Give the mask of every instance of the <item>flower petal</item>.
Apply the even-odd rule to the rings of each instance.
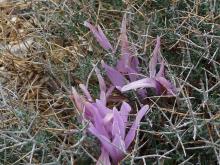
[[[157,77],[155,78],[156,80],[157,81],[166,89],[168,94],[175,96],[177,91],[176,90],[175,86],[169,81],[165,78],[163,77]]]
[[[131,68],[136,72],[138,71],[138,67],[139,63],[137,56],[132,56],[133,52],[132,52],[128,42],[126,25],[127,23],[126,14],[125,14],[122,21],[121,33],[120,38],[121,42],[121,56],[119,61],[118,62],[116,67],[118,71],[123,72],[121,73],[126,73],[128,72],[127,68]]]
[[[122,56],[131,56],[131,51],[130,53],[129,47],[127,35],[126,32],[127,34],[127,30],[126,26],[127,22],[126,14],[125,14],[122,21],[121,32],[121,37],[120,35],[121,43],[121,50]],[[128,61],[130,60],[129,58]]]
[[[123,102],[119,113],[120,113],[120,115],[122,118],[124,123],[127,124],[128,116],[131,110],[131,108],[129,104],[125,102]]]
[[[112,131],[113,123],[112,125],[113,121],[113,116],[114,118],[113,112],[111,112],[107,114],[106,115],[103,120],[103,123],[106,130],[109,134],[110,135],[112,136]]]
[[[159,56],[160,44],[160,37],[158,36],[157,38],[156,45],[153,51],[152,56],[149,63],[149,69],[151,79],[153,77],[155,77],[156,73],[156,67],[158,60]]]
[[[111,87],[107,90],[106,95],[106,99],[110,96],[115,88],[115,86],[109,86]]]
[[[131,82],[138,80],[139,76],[140,77],[138,73],[133,69],[130,67],[128,68],[127,69],[127,73]]]
[[[100,113],[100,110],[99,110],[95,107],[96,106],[88,102],[83,103],[85,104],[85,111],[91,113],[92,113],[92,118],[90,119],[99,133],[99,134],[103,135],[108,138],[110,138],[108,133],[104,126],[103,121],[103,119]]]
[[[109,124],[108,127],[109,129],[111,127],[110,131],[112,132],[112,128],[111,124],[113,123],[110,123],[113,119],[114,116],[112,112],[108,113],[107,113],[103,120],[103,123],[107,125],[108,124]]]
[[[110,161],[108,152],[102,147],[101,152],[101,154],[96,164],[97,165],[111,165],[111,162]]]
[[[105,105],[102,101],[97,99],[95,103],[95,105],[99,111],[99,112],[103,118],[104,117],[109,113],[113,111],[111,110],[105,106]]]
[[[139,71],[138,67],[139,65],[139,61],[137,56],[132,56],[131,60],[130,64],[131,62],[131,68],[137,72]]]
[[[122,117],[121,118],[120,114],[116,108],[113,108],[113,121],[112,130],[112,134],[113,136],[118,135],[123,139],[124,139],[126,127],[125,128],[125,124]]]
[[[106,92],[106,85],[104,80],[101,74],[99,69],[96,67],[95,66],[95,70],[99,83],[100,91]]]
[[[86,101],[82,104],[84,104],[84,116],[87,120],[91,120],[93,123],[95,120],[94,121],[95,117],[95,116],[99,115],[98,112],[97,107],[96,109],[95,105],[92,105],[94,104]]]
[[[87,88],[84,84],[79,84],[79,86],[82,91],[86,97],[87,97],[88,101],[92,102],[93,100]]]
[[[134,122],[126,136],[125,141],[126,150],[128,148],[134,139],[135,138],[136,130],[137,129],[140,122],[143,117],[149,109],[149,107],[150,106],[146,105],[142,107],[137,114],[136,120]]]
[[[100,27],[99,25],[97,29],[94,25],[91,24],[87,21],[85,21],[84,24],[84,26],[88,27],[93,34],[99,44],[106,50],[113,50],[113,49],[110,43]]]
[[[101,143],[105,150],[109,153],[112,158],[117,156],[115,152],[114,151],[113,147],[116,147],[111,143],[110,139],[109,139],[101,134],[100,133],[94,126],[92,123],[89,123],[89,127],[88,129],[90,132],[91,133],[99,139]]]
[[[143,78],[145,79],[138,80],[130,83],[122,87],[121,90],[123,92],[134,89],[143,88],[145,87],[150,88],[156,88],[156,83],[154,79],[148,78]]]
[[[106,48],[111,50],[112,52],[113,50],[113,48],[106,36],[103,32],[100,26],[98,26],[98,31],[100,35],[101,40],[102,38],[102,43],[104,44]]]
[[[73,86],[72,88],[72,93],[71,97],[74,101],[77,108],[79,110],[82,112],[83,110],[83,104],[82,99],[78,93],[77,92],[75,88]]]
[[[164,77],[164,60],[162,60],[160,65],[160,69],[156,75],[156,77]]]
[[[121,86],[125,85],[126,81],[124,76],[119,72],[113,68],[109,66],[102,61],[102,66],[104,67],[108,77],[114,86],[119,87],[123,87]]]
[[[106,93],[102,91],[100,93],[100,99],[103,103],[105,106],[107,102],[106,96]]]
[[[127,73],[127,68],[129,67],[130,63],[131,62],[129,62],[131,57],[130,56],[129,54],[125,53],[123,53],[120,58],[118,62],[117,63],[116,69],[120,72],[123,73]]]
[[[119,161],[122,160],[126,152],[125,143],[123,139],[118,134],[116,135],[115,136],[113,140],[113,146],[114,146],[113,148],[115,155],[116,156],[112,157],[112,159],[114,163],[115,164],[119,164]]]

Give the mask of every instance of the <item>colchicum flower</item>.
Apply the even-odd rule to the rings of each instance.
[[[136,118],[129,130],[126,134],[126,129],[128,125],[128,116],[131,110],[130,105],[123,101],[119,111],[117,108],[109,109],[107,106],[107,101],[115,87],[122,92],[134,89],[136,89],[139,96],[143,98],[147,96],[147,90],[144,88],[151,88],[155,89],[157,95],[161,95],[165,92],[169,95],[176,95],[176,89],[169,80],[166,79],[164,75],[164,61],[160,56],[160,37],[157,37],[157,41],[153,53],[152,57],[149,63],[149,77],[146,77],[139,73],[139,61],[137,56],[135,56],[129,44],[126,32],[126,15],[125,15],[122,22],[121,33],[120,38],[121,56],[115,68],[109,66],[103,61],[101,62],[104,69],[113,86],[107,89],[105,82],[97,67],[95,71],[98,78],[100,90],[100,98],[95,100],[91,96],[86,86],[82,84],[79,84],[84,96],[79,95],[73,87],[72,96],[77,108],[83,113],[83,119],[90,121],[88,129],[90,133],[97,137],[101,143],[101,154],[97,162],[98,165],[110,165],[112,163],[116,165],[124,158],[128,149],[135,137],[136,131],[141,120],[150,107],[147,105],[143,106],[137,113]],[[97,28],[86,21],[84,25],[90,29],[97,41],[105,50],[113,52],[113,48],[108,40],[99,26]],[[155,70],[158,64],[160,66],[159,71]]]
[[[127,84],[128,80],[130,82],[138,80],[139,76],[138,74],[139,68],[138,70],[139,61],[137,56],[133,55],[134,53],[132,52],[130,47],[129,44],[126,32],[127,32],[126,27],[126,23],[127,23],[126,19],[126,15],[125,15],[122,21],[121,33],[120,38],[121,52],[121,56],[117,64],[116,68],[113,68],[102,62],[102,64],[106,71],[106,73],[108,77],[112,83],[114,85],[119,89],[123,86]],[[129,76],[128,77],[128,79],[126,79],[125,75]]]
[[[125,15],[122,22],[121,33],[120,37],[121,53],[121,57],[117,63],[116,68],[111,67],[102,61],[102,65],[104,68],[108,77],[113,85],[122,92],[128,91],[129,90],[136,89],[138,94],[143,100],[147,95],[147,90],[143,88],[151,88],[155,89],[157,95],[166,94],[176,96],[176,89],[174,85],[170,81],[165,78],[164,73],[164,60],[162,60],[159,54],[160,52],[160,37],[157,37],[157,41],[153,53],[152,57],[149,63],[149,74],[150,76],[146,78],[139,73],[139,67],[138,69],[139,62],[138,57],[132,54],[135,54],[131,50],[126,33],[126,15]],[[97,32],[93,32],[94,31],[90,26],[90,30],[92,31],[95,37],[100,44],[100,45],[104,45],[104,43],[109,43],[106,37],[101,41],[97,36]],[[156,66],[161,65],[159,70],[157,73]]]
[[[135,120],[132,125],[128,131],[125,131],[128,126],[128,116],[131,111],[131,107],[125,102],[122,103],[120,110],[116,108],[110,109],[106,106],[106,101],[108,97],[112,92],[113,88],[106,90],[106,85],[98,69],[96,67],[96,73],[98,78],[100,89],[100,99],[93,100],[90,94],[85,85],[80,84],[80,87],[84,95],[84,96],[79,95],[73,87],[72,93],[72,97],[78,110],[80,110],[83,114],[83,118],[89,121],[88,131],[92,134],[98,138],[101,143],[101,154],[97,162],[97,165],[112,165],[111,164],[117,165],[125,156],[128,150],[128,149],[135,137],[136,131],[142,118],[147,112],[149,108],[147,105],[142,107],[138,112]]]
[[[168,80],[165,78],[164,73],[164,60],[162,60],[159,54],[160,50],[160,37],[157,37],[157,40],[156,45],[154,49],[152,57],[149,63],[149,69],[150,77],[148,78],[144,78],[130,83],[122,87],[121,90],[123,92],[133,89],[148,88],[153,88],[156,90],[156,94],[159,95],[163,94],[163,92],[166,92],[167,95],[171,95],[175,96],[176,94],[176,89],[174,85]],[[156,67],[159,63],[160,67],[160,68],[158,72],[157,73]]]
[[[108,77],[113,85],[119,89],[123,86],[126,85],[128,80],[126,79],[125,75],[128,75],[130,83],[131,82],[137,80],[138,80],[139,76],[138,75],[138,69],[139,61],[137,57],[138,56],[133,55],[132,51],[130,49],[127,36],[126,33],[126,15],[125,15],[122,22],[121,33],[120,39],[121,41],[121,57],[117,64],[117,65],[116,69],[111,67],[102,61],[102,65],[105,69]],[[92,25],[86,21],[85,20],[84,24],[87,28],[88,27],[93,34],[99,44],[106,50],[113,50],[112,46],[111,45],[99,26],[97,28]]]
[[[113,47],[112,46],[105,35],[100,26],[96,27],[88,22],[89,21],[85,21],[84,24],[84,26],[88,27],[93,34],[97,41],[102,47],[103,48],[108,51],[110,50],[113,51]]]

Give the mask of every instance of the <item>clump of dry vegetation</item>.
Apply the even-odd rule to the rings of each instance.
[[[30,1],[16,0],[10,1],[0,0],[0,164],[94,164],[100,155],[100,148],[97,139],[86,132],[87,124],[80,122],[77,110],[69,97],[72,86],[84,83],[89,85],[89,90],[95,97],[99,91],[96,77],[92,75],[93,64],[103,60],[113,67],[116,62],[116,58],[121,55],[117,52],[114,58],[100,47],[86,27],[82,23],[87,20],[100,25],[112,44],[117,45],[120,31],[119,27],[124,13],[127,13],[129,42],[136,47],[135,54],[141,59],[148,63],[154,46],[154,41],[157,36],[161,36],[161,53],[167,64],[167,75],[175,84],[178,89],[178,97],[169,98],[160,96],[148,97],[147,101],[151,109],[141,123],[136,140],[122,164],[220,164],[220,85],[220,55],[219,51],[220,21],[220,3],[216,0],[204,1],[172,0],[146,1],[142,0],[126,1],[119,0],[105,1],[66,0]],[[124,94],[114,91],[110,99],[125,101],[134,107],[139,103],[133,93]],[[148,70],[147,66],[143,63],[142,70]]]

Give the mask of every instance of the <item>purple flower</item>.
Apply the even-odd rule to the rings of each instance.
[[[138,80],[140,78],[140,74],[138,74],[139,70],[138,68],[139,62],[138,57],[134,55],[132,54],[134,54],[131,50],[131,46],[130,48],[129,44],[126,32],[127,32],[126,25],[127,21],[126,19],[126,15],[124,15],[122,22],[121,33],[120,38],[121,52],[121,56],[118,62],[117,63],[116,68],[111,67],[106,64],[102,61],[102,65],[104,68],[108,77],[113,85],[117,87],[120,90],[122,86],[126,85],[128,81],[129,82],[130,82]],[[126,79],[126,74],[129,77],[127,78]]]
[[[107,75],[111,82],[115,87],[119,89],[127,83],[127,80],[124,75],[117,70],[104,63],[104,61],[102,61],[102,66],[105,70]]]
[[[88,128],[89,132],[98,138],[101,143],[101,154],[97,162],[97,165],[101,165],[102,164],[107,165],[111,165],[110,157],[113,164],[117,165],[125,156],[128,150],[128,149],[135,137],[136,131],[141,120],[148,110],[149,106],[147,105],[142,107],[138,112],[135,120],[130,128],[126,134],[126,129],[129,125],[128,124],[128,116],[131,111],[131,106],[124,101],[121,106],[120,111],[116,108],[110,109],[106,106],[108,98],[114,88],[110,87],[107,91],[107,88],[103,78],[100,73],[96,67],[95,71],[98,78],[100,90],[100,98],[95,100],[91,96],[86,86],[82,84],[79,85],[82,91],[84,96],[78,94],[74,87],[72,90],[72,98],[77,108],[83,115],[81,120],[86,120],[90,121]]]
[[[94,101],[87,88],[84,84],[80,84],[79,86],[81,90],[82,91],[84,96],[79,95],[74,87],[72,89],[72,95],[70,96],[75,102],[75,104],[78,110],[80,110],[82,113],[84,110],[84,106],[82,105],[86,102],[94,102]],[[114,89],[114,86],[111,86],[111,87],[107,89],[105,82],[103,78],[100,73],[99,69],[97,68],[95,68],[96,75],[98,79],[100,92],[100,101],[105,105],[106,105],[108,97],[109,97]],[[89,114],[88,111],[86,111],[86,118],[91,115],[89,115],[87,117],[87,114]]]
[[[122,21],[121,34],[120,38],[121,42],[121,57],[117,64],[117,70],[122,73],[127,73],[134,72],[134,73],[138,72],[138,69],[139,61],[137,57],[138,56],[134,56],[129,45],[128,39],[127,36],[127,27],[126,29],[127,19],[125,14]]]
[[[116,69],[113,68],[102,62],[102,66],[105,68],[107,75],[109,78],[112,84],[116,86],[119,89],[126,84],[128,80],[124,77],[125,74],[129,76],[129,81],[133,81],[137,80],[139,76],[137,76],[139,62],[137,56],[134,56],[132,50],[131,52],[126,32],[127,32],[126,27],[126,16],[125,14],[122,23],[120,39],[122,41],[120,42],[121,48],[121,57],[117,64],[117,65]],[[105,50],[109,50],[113,51],[113,48],[108,40],[99,26],[97,28],[85,20],[84,25],[89,28],[98,42]]]
[[[127,21],[126,19],[126,15],[124,15],[122,22],[120,39],[121,51],[121,57],[117,63],[116,68],[111,67],[102,61],[102,65],[105,70],[107,75],[111,82],[115,87],[123,92],[133,89],[137,89],[137,93],[143,100],[147,95],[147,91],[143,88],[151,88],[155,89],[157,95],[160,95],[164,93],[168,95],[176,95],[176,89],[174,85],[170,81],[165,78],[164,73],[164,60],[162,60],[159,54],[160,52],[160,37],[157,37],[157,42],[152,54],[152,57],[149,63],[149,77],[145,78],[139,72],[139,67],[138,69],[139,61],[138,59],[131,50],[131,48],[129,45],[128,38],[126,32],[127,32],[126,25]],[[98,30],[93,26],[87,22],[85,23],[89,25],[87,25],[93,33],[95,37],[101,46],[106,49],[107,46],[102,46],[104,42],[105,43],[109,43],[105,35],[104,37],[100,37]],[[157,73],[156,66],[161,65],[159,70]],[[104,38],[105,42],[100,40],[100,38]],[[101,30],[99,26],[100,32]],[[104,44],[109,45],[111,44]],[[112,47],[108,46],[109,48]]]
[[[126,154],[128,149],[135,137],[136,131],[141,120],[149,108],[147,105],[142,107],[138,112],[135,120],[127,133],[126,134],[126,129],[128,125],[128,116],[132,108],[125,102],[123,102],[119,112],[117,108],[111,109],[107,108],[104,102],[98,99],[96,101],[92,102],[87,101],[83,100],[79,100],[80,97],[77,92],[73,89],[73,99],[77,106],[77,100],[82,104],[79,106],[84,112],[84,118],[90,121],[88,129],[90,133],[97,137],[101,143],[101,154],[97,162],[97,165],[101,165],[102,164],[107,165],[111,165],[110,157],[113,164],[116,165],[124,158]]]
[[[88,27],[95,37],[97,41],[104,49],[108,51],[109,50],[113,51],[113,48],[109,41],[102,30],[100,26],[96,27],[88,22],[86,20],[84,23],[84,26]]]
[[[157,42],[155,47],[153,53],[152,57],[149,63],[149,70],[150,76],[149,78],[145,78],[135,81],[123,86],[121,89],[122,93],[123,92],[133,89],[148,88],[154,88],[156,91],[157,95],[161,95],[164,91],[169,95],[176,95],[176,89],[174,85],[168,80],[164,77],[164,60],[161,60],[160,55],[159,57],[160,41],[160,37],[157,37]],[[156,67],[159,63],[160,67],[160,68],[158,72],[157,73]]]
[[[120,111],[119,111],[115,108],[105,115],[101,122],[100,121],[90,122],[89,127],[89,131],[98,138],[101,143],[102,148],[102,152],[97,164],[111,164],[109,158],[111,158],[113,164],[116,165],[124,158],[126,154],[128,149],[135,137],[136,131],[141,120],[147,111],[148,111],[149,107],[147,106],[142,107],[138,112],[135,120],[126,135],[126,130],[128,118],[128,116],[131,110],[131,108],[128,103],[123,102]],[[102,124],[103,130],[96,126],[101,126],[95,123],[97,122]],[[98,111],[102,111],[102,109],[98,109]]]

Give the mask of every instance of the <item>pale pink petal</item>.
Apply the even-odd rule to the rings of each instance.
[[[148,78],[143,78],[145,79],[138,80],[130,83],[122,87],[121,90],[123,92],[134,89],[143,88],[156,88],[156,83],[154,79]]]
[[[149,109],[149,107],[150,106],[146,105],[142,107],[137,114],[136,119],[132,125],[128,133],[127,134],[125,139],[125,143],[126,149],[128,148],[134,139],[135,138],[136,130],[137,129],[139,125],[141,120]]]
[[[75,88],[73,86],[72,89],[72,95],[71,96],[74,101],[75,104],[78,110],[80,110],[82,113],[83,109],[83,104],[82,99],[78,93],[77,92]]]
[[[160,69],[156,75],[156,77],[164,77],[164,69],[165,65],[164,67],[164,61],[162,60],[160,65]]]
[[[153,51],[151,59],[149,63],[149,67],[150,77],[155,77],[156,73],[156,67],[158,60],[160,48],[160,38],[158,35],[156,45]]]
[[[120,113],[119,111],[121,118],[122,116],[123,121],[125,124],[126,125],[127,124],[128,116],[131,110],[131,108],[129,104],[125,102],[123,102],[121,108],[120,109]]]
[[[84,116],[87,120],[91,120],[93,123],[95,120],[94,121],[95,117],[96,116],[97,116],[99,112],[98,113],[98,109],[94,106],[96,105],[92,105],[94,104],[87,101],[84,101],[83,106],[84,104]]]
[[[96,164],[97,165],[111,165],[111,162],[110,161],[108,152],[102,147],[101,150],[101,154]]]
[[[106,114],[103,120],[104,125],[105,124],[109,124],[110,127],[111,124],[110,123],[113,119],[114,116],[112,112],[110,112]],[[111,130],[112,132],[112,129]]]
[[[106,48],[107,48],[113,51],[113,48],[106,36],[103,32],[100,26],[98,26],[98,31],[100,35],[100,37],[102,40]]]
[[[85,111],[89,111],[87,112],[92,113],[92,117],[91,120],[95,127],[99,132],[101,134],[108,138],[110,138],[109,132],[110,131],[106,130],[104,123],[102,114],[104,111],[108,111],[108,109],[101,109],[97,108],[97,104],[94,105],[88,102],[85,102]]]
[[[123,119],[120,115],[120,114],[116,108],[113,108],[113,120],[112,131],[112,135],[115,136],[117,134],[118,135],[123,139],[124,139],[126,127],[125,123],[124,123]]]
[[[127,24],[127,16],[128,15],[124,14],[121,25],[121,34],[124,34],[126,36],[123,36],[127,38],[126,32],[127,32],[126,26]]]
[[[132,56],[131,60],[130,64],[131,62],[131,68],[137,72],[139,71],[138,67],[139,65],[139,61],[137,56]]]
[[[111,143],[110,139],[106,138],[108,137],[103,136],[101,132],[99,132],[95,126],[91,123],[89,123],[89,127],[88,129],[90,133],[91,133],[99,139],[101,143],[104,148],[111,156],[112,157],[116,156],[114,152],[112,143]]]
[[[95,71],[99,82],[100,94],[100,99],[104,104],[105,106],[107,101],[106,90],[107,90],[105,82],[101,74],[99,69],[96,67],[95,66]]]
[[[107,132],[110,134],[108,135],[111,135],[112,138],[112,129],[113,123],[112,125],[113,121],[113,115],[114,117],[113,112],[111,112],[107,114],[106,115],[103,120],[103,123]]]
[[[100,99],[103,103],[105,106],[107,102],[106,96],[106,93],[102,91],[100,93]]]
[[[112,112],[112,110],[106,107],[106,105],[101,101],[97,99],[95,103],[95,105],[99,111],[99,112],[103,118],[104,117],[107,115],[105,114],[107,114],[111,112]]]
[[[126,14],[125,14],[122,21],[121,32],[120,38],[121,42],[120,41],[121,45],[121,56],[119,61],[118,62],[116,67],[118,71],[122,72],[123,73],[127,73],[127,68],[131,66],[131,59],[132,55],[130,50],[129,49],[129,45],[127,36],[126,32],[127,33],[126,25],[127,23]]]
[[[108,138],[110,138],[108,133],[104,126],[103,121],[103,119],[100,113],[100,110],[99,110],[92,104],[88,102],[86,102],[84,103],[85,107],[85,111],[89,111],[87,112],[92,113],[92,117],[91,120],[97,130],[101,134]]]
[[[110,43],[107,38],[104,34],[100,27],[98,25],[98,28],[97,28],[93,25],[86,21],[84,22],[84,26],[88,27],[93,34],[97,41],[100,45],[101,46],[106,50],[113,50],[113,49]]]
[[[118,62],[117,63],[116,69],[120,72],[123,73],[127,73],[127,68],[129,67],[130,63],[130,58],[131,58],[129,54],[125,53],[123,54],[122,54]]]
[[[112,142],[114,147],[113,148],[115,155],[115,157],[112,157],[112,159],[115,165],[118,165],[121,160],[122,160],[125,155],[126,151],[125,144],[124,140],[117,134],[116,134],[113,140],[113,142]]]
[[[95,70],[99,83],[100,91],[106,92],[106,85],[104,80],[101,74],[99,69],[96,67],[95,66]]]
[[[130,53],[128,41],[127,34],[126,35],[127,31],[127,27],[126,29],[127,21],[126,14],[125,14],[122,21],[121,32],[121,37],[120,35],[121,43],[121,50],[122,56],[126,54],[129,54],[130,56]]]
[[[96,67],[95,66],[95,71],[99,82],[100,94],[100,99],[103,103],[105,106],[107,102],[107,97],[109,96],[106,95],[106,91],[107,89],[105,81],[102,76],[99,69]]]
[[[87,97],[88,101],[92,102],[93,100],[87,88],[84,84],[80,84],[79,86],[82,91],[86,97]]]
[[[107,91],[106,94],[106,98],[108,98],[112,93],[115,88],[115,86],[111,86]]]
[[[136,71],[130,67],[128,68],[127,69],[127,73],[131,82],[138,80],[139,76],[140,77]]]
[[[156,80],[157,81],[166,89],[168,94],[175,96],[176,94],[176,89],[174,85],[169,81],[163,77],[157,77],[155,78]]]
[[[126,81],[123,75],[119,72],[113,68],[109,66],[102,61],[102,65],[105,69],[107,75],[110,80],[114,86],[119,87],[123,87],[121,86],[125,85]]]

